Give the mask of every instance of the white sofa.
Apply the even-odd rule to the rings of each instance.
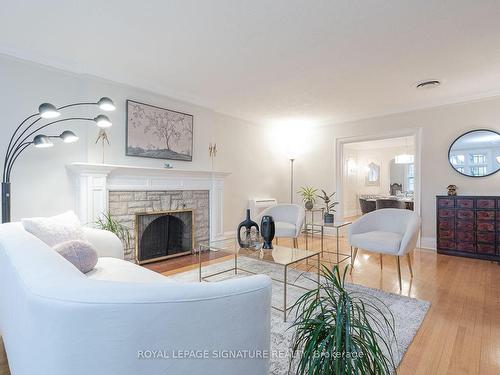
[[[3,337],[12,375],[124,375],[193,374],[244,375],[269,374],[269,359],[221,359],[217,357],[242,351],[268,351],[270,346],[270,311],[271,283],[269,277],[261,275],[212,283],[176,283],[159,274],[123,260],[123,248],[118,238],[109,232],[86,228],[87,238],[98,250],[100,256],[96,269],[85,275],[37,238],[25,231],[20,223],[0,224],[0,333]],[[198,358],[173,358],[188,355]]]

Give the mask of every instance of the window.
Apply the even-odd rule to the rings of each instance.
[[[464,165],[465,161],[465,155],[452,155],[451,157],[450,155],[450,160],[451,164],[456,165]]]
[[[474,166],[469,168],[472,176],[483,176],[487,174],[487,167],[485,166]]]
[[[470,154],[471,162],[471,164],[485,164],[487,163],[486,156],[485,154]]]
[[[414,164],[408,164],[407,167],[406,175],[407,183],[407,189],[405,189],[409,192],[414,192],[415,188],[415,169]]]

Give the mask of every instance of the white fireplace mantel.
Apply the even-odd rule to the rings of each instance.
[[[208,190],[210,199],[209,205],[210,215],[210,235],[212,239],[223,237],[223,202],[224,180],[230,173],[226,172],[185,170],[105,164],[76,162],[68,165],[67,167],[75,177],[76,193],[76,204],[77,212],[82,222],[87,223],[94,223],[98,216],[108,211],[108,191],[187,190]]]

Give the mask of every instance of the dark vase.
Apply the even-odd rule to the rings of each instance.
[[[330,213],[326,213],[324,216],[324,223],[326,224],[330,224],[334,223],[334,214]]]
[[[261,234],[263,238],[264,242],[262,248],[265,249],[273,249],[272,240],[274,239],[275,233],[275,223],[272,217],[273,216],[266,215],[262,217],[261,224]]]
[[[246,214],[246,219],[238,225],[237,233],[237,237],[238,241],[240,247],[245,248],[251,247],[251,243],[249,242],[251,230],[252,227],[255,227],[257,232],[259,231],[259,227],[257,223],[250,219],[250,209],[247,209]],[[243,238],[242,240],[241,233],[241,232],[244,227],[244,233]]]

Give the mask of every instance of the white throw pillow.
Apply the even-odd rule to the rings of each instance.
[[[98,261],[98,257],[96,249],[88,242],[79,240],[73,240],[57,244],[59,245],[54,246],[54,250],[58,252],[62,256],[71,263],[79,270],[83,273],[86,273],[92,270],[96,265]]]
[[[26,218],[21,220],[24,229],[37,237],[51,247],[64,242],[75,240],[85,241],[86,240],[80,221],[74,212],[70,211],[65,213],[51,217],[46,217]]]

